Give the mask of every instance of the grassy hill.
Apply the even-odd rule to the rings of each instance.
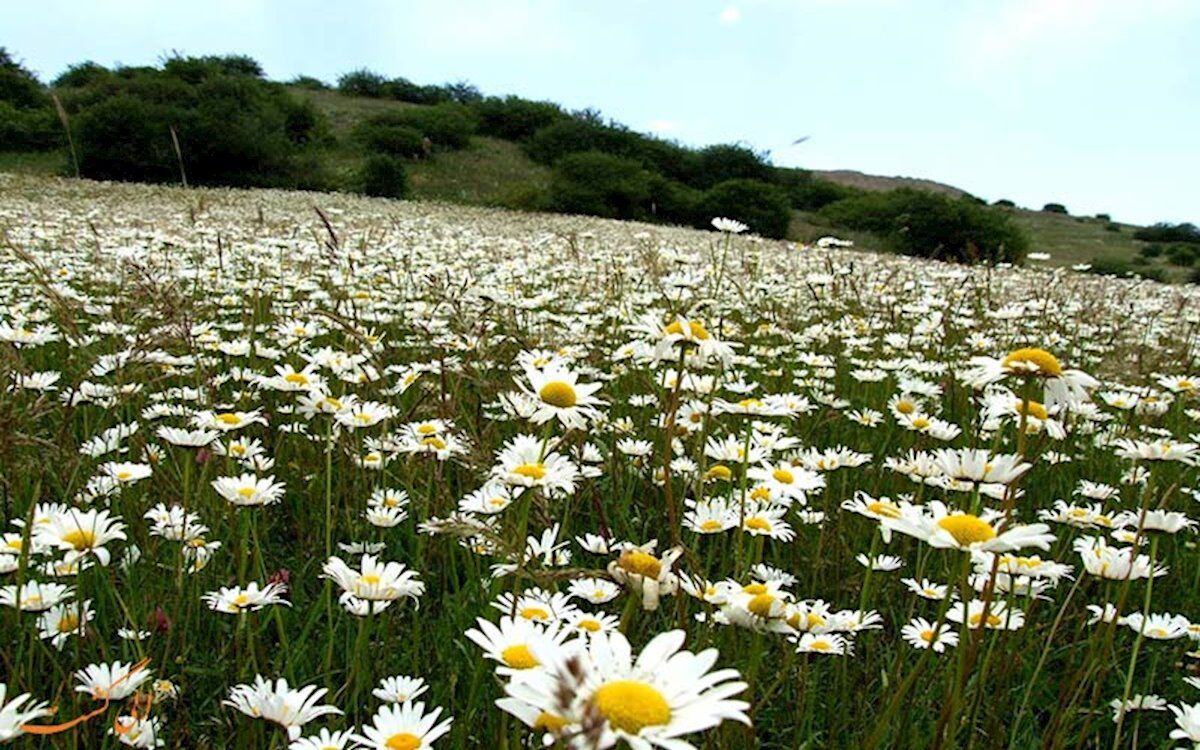
[[[466,149],[434,153],[432,158],[412,161],[407,167],[413,198],[522,209],[535,205],[537,196],[544,195],[550,183],[550,169],[531,160],[516,142],[475,135]],[[1144,244],[1131,236],[1138,227],[1099,219],[1012,208],[1013,217],[1031,238],[1031,252],[1051,255],[1046,265],[1067,266],[1107,259],[1128,263],[1138,260],[1141,268],[1161,268],[1170,280],[1185,280],[1188,270],[1171,265],[1161,258],[1145,261],[1137,253]],[[327,159],[337,188],[350,188],[366,156],[348,137],[356,125],[369,117],[391,111],[420,109],[422,105],[388,99],[350,96],[334,91],[292,86],[290,92],[314,104],[326,117],[335,140]],[[911,187],[957,197],[966,193],[962,189],[934,181],[909,177],[884,177],[848,170],[814,171],[815,176],[843,185],[869,191]],[[806,242],[830,234],[854,240],[864,250],[882,250],[881,241],[874,235],[827,226],[819,214],[795,211],[789,232],[790,237]],[[64,153],[0,152],[0,170],[33,174],[50,174],[63,171],[68,160]]]

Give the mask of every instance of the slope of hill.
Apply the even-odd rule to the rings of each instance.
[[[965,191],[946,184],[926,179],[901,176],[884,176],[867,174],[853,170],[811,170],[814,175],[840,185],[870,191],[906,188],[918,189],[948,195],[955,198],[970,195]]]

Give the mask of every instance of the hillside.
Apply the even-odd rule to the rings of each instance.
[[[529,156],[527,144],[488,135],[471,135],[460,148],[438,148],[427,158],[405,159],[404,167],[411,196],[420,199],[526,210],[546,207],[552,173],[544,157],[540,163]],[[1171,281],[1185,280],[1189,269],[1171,265],[1161,258],[1146,260],[1137,256],[1144,243],[1132,238],[1136,226],[1115,224],[1101,219],[1010,208],[1007,212],[1030,239],[1030,252],[1049,254],[1049,260],[1036,262],[1054,266],[1073,266],[1101,259],[1127,265],[1134,263],[1139,270],[1155,269]],[[287,85],[286,90],[324,116],[329,137],[322,153],[322,187],[356,191],[369,153],[354,137],[356,127],[368,120],[391,114],[414,116],[431,111],[431,106],[385,98],[347,95],[336,90]],[[824,183],[870,192],[909,188],[957,198],[968,194],[955,186],[915,177],[871,175],[851,170],[813,170],[811,175]],[[883,250],[881,237],[832,225],[819,212],[794,210],[787,232],[790,238],[808,242],[830,234],[850,238],[863,250]],[[0,170],[28,174],[63,174],[69,161],[66,152],[0,152]]]

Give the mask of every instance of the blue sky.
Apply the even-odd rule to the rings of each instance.
[[[419,1],[415,0],[206,0],[197,3],[160,0],[41,0],[7,4],[0,42],[47,80],[74,62],[147,64],[174,50],[187,54],[246,53],[259,60],[273,79],[304,73],[332,81],[342,72],[363,66],[425,84],[467,79],[486,92],[555,100],[572,108],[592,107],[632,127],[694,144],[741,141],[769,151],[777,164],[930,178],[953,184],[990,200],[1008,198],[1032,207],[1057,200],[1076,213],[1106,212],[1132,222],[1200,221],[1200,54],[1200,0],[606,0]],[[811,139],[798,147],[789,144],[800,135]]]

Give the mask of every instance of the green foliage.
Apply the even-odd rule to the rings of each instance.
[[[1121,233],[1122,229],[1120,225],[1115,223],[1110,222],[1106,223],[1104,227],[1105,231],[1116,233]]]
[[[1015,208],[1016,204],[1012,200],[1006,199],[997,199],[993,204],[994,206],[1008,208]]]
[[[649,215],[652,191],[652,177],[637,161],[594,151],[566,155],[555,164],[551,182],[551,206],[556,211],[622,219],[643,219]]]
[[[121,69],[106,76],[90,66],[84,75],[70,75],[68,81],[82,84],[62,89],[64,103],[77,117],[81,173],[97,179],[175,181],[180,179],[178,159],[171,138],[171,128],[176,132],[188,181],[195,184],[319,188],[329,185],[316,149],[329,140],[324,120],[311,103],[296,98],[280,85],[261,80],[259,66],[247,57],[175,58],[166,62],[162,69]]]
[[[1138,277],[1166,283],[1168,277],[1162,268],[1143,268],[1135,267],[1134,263],[1124,258],[1108,256],[1093,258],[1090,265],[1089,273],[1100,275],[1123,277]]]
[[[550,102],[534,101],[515,96],[489,97],[477,103],[474,108],[479,118],[479,130],[481,134],[514,141],[525,141],[538,130],[568,117],[558,105]]]
[[[42,86],[33,74],[12,58],[5,48],[0,47],[0,102],[6,102],[16,109],[34,109],[48,106],[50,101]]]
[[[750,180],[764,182],[769,182],[773,179],[772,169],[763,155],[757,153],[746,147],[733,144],[721,144],[704,148],[697,153],[695,172],[690,184],[699,188],[706,189],[724,181],[735,180]]]
[[[1146,258],[1156,258],[1162,255],[1165,249],[1164,245],[1157,243],[1149,243],[1140,248],[1138,252],[1139,255]]]
[[[1108,222],[1112,221],[1110,214],[1106,213],[1097,213],[1094,218],[1101,221]]]
[[[721,217],[735,219],[749,226],[750,230],[765,237],[785,238],[791,217],[791,206],[786,192],[777,186],[755,180],[735,179],[719,183],[704,193],[697,208],[696,225],[707,228],[712,218]]]
[[[352,138],[370,153],[378,153],[396,157],[414,158],[423,154],[423,133],[410,125],[398,123],[389,115],[383,115],[365,120],[358,124],[352,132]]]
[[[822,209],[822,216],[834,226],[878,233],[892,250],[908,255],[963,262],[1020,262],[1027,250],[1028,240],[1006,212],[982,206],[970,200],[907,188],[892,191],[869,193],[835,202]]]
[[[817,177],[807,170],[774,168],[772,181],[786,190],[792,206],[797,209],[807,211],[817,210],[833,202],[860,194],[860,190]]]
[[[438,105],[417,109],[398,110],[386,115],[387,121],[396,125],[404,125],[412,128],[431,140],[434,148],[454,150],[465,148],[469,145],[471,136],[475,133],[477,125],[474,113],[467,106],[453,102],[446,102]]]
[[[403,162],[396,157],[383,154],[376,154],[368,157],[363,163],[359,177],[362,192],[369,196],[393,198],[402,198],[408,194],[407,174]]]
[[[360,96],[377,98],[383,96],[384,88],[388,82],[388,78],[364,68],[345,73],[339,77],[337,83],[337,88],[341,93],[353,96]]]
[[[1047,213],[1068,214],[1068,211],[1064,205],[1059,203],[1048,203],[1043,206],[1042,211]]]
[[[1175,224],[1164,222],[1160,222],[1148,227],[1139,228],[1133,235],[1135,239],[1151,242],[1170,243],[1178,242],[1200,244],[1200,229],[1190,223]]]
[[[311,76],[303,75],[298,75],[289,82],[290,86],[316,91],[325,91],[331,88],[325,81]]]
[[[49,96],[34,75],[10,57],[5,48],[0,48],[0,151],[40,151],[58,147],[63,139],[61,127]]]
[[[1196,264],[1197,260],[1200,259],[1200,245],[1196,245],[1185,243],[1176,243],[1169,246],[1166,251],[1166,257],[1171,264],[1182,267],[1190,267]]]

